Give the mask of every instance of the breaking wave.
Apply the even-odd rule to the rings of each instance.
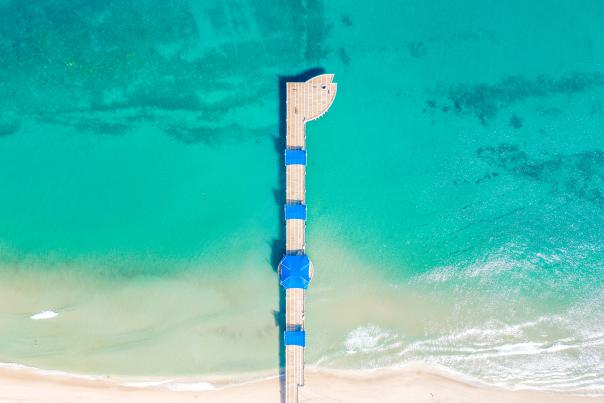
[[[401,346],[401,344],[397,335],[387,331],[373,324],[369,324],[369,325],[357,328],[349,333],[345,341],[346,353],[350,354],[388,351]]]
[[[371,323],[351,330],[346,336],[339,355],[335,352],[319,361],[319,365],[364,368],[396,367],[415,362],[446,368],[487,384],[512,389],[533,389],[566,392],[583,395],[604,395],[604,286],[597,258],[589,260],[585,257],[597,255],[602,251],[594,246],[571,249],[548,250],[531,255],[523,248],[515,245],[507,245],[500,250],[475,262],[440,267],[414,277],[407,283],[414,292],[420,291],[423,300],[412,306],[400,308],[414,310],[421,317],[422,311],[441,304],[441,311],[435,310],[435,316],[421,322],[409,322],[406,326],[394,321],[391,327]],[[426,311],[424,317],[430,317],[432,311]]]

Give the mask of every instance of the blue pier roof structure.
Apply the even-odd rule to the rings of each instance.
[[[306,343],[305,331],[285,331],[284,334],[284,341],[286,346],[289,345],[295,345],[303,347],[305,347]]]
[[[285,289],[296,288],[307,289],[311,280],[310,267],[310,261],[307,255],[285,255],[280,263],[280,283]]]
[[[302,150],[294,149],[285,149],[285,165],[307,165],[307,158],[306,151]]]
[[[297,219],[306,220],[307,213],[306,204],[299,204],[289,203],[285,205],[285,220],[292,219]]]

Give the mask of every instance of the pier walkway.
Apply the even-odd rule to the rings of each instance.
[[[305,180],[307,159],[305,126],[306,122],[319,118],[329,109],[336,95],[337,85],[332,82],[333,74],[324,74],[312,78],[305,82],[286,82],[286,148],[285,153],[286,187],[285,219],[286,231],[286,248],[285,255],[279,265],[280,284],[285,288],[286,298],[285,354],[285,403],[298,403],[298,387],[304,385],[304,350],[306,342],[306,335],[304,327],[304,296],[313,274],[312,264],[305,253],[305,233],[307,209],[305,195]]]

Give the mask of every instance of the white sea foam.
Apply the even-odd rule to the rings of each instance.
[[[135,388],[151,388],[161,386],[174,381],[172,380],[161,380],[157,381],[142,381],[126,382],[122,384],[123,386]]]
[[[0,363],[0,368],[4,368],[13,370],[26,371],[39,375],[46,376],[52,376],[56,377],[69,378],[89,380],[96,380],[100,378],[91,375],[79,374],[56,370],[52,370],[37,368],[15,363]]]
[[[489,384],[514,389],[537,389],[595,395],[604,395],[604,338],[601,331],[586,332],[584,327],[580,333],[577,328],[582,327],[577,318],[566,313],[559,315],[545,316],[512,325],[496,321],[488,321],[481,326],[463,328],[441,336],[412,342],[398,352],[403,362],[421,361],[434,365],[441,365],[476,377]],[[562,336],[554,340],[550,337],[553,333]]]
[[[583,248],[545,248],[537,253],[529,251],[521,245],[508,244],[474,261],[438,267],[411,279],[411,284],[441,290],[440,285],[447,284],[454,295],[459,312],[466,312],[466,304],[475,301],[476,294],[482,297],[500,295],[507,301],[518,296],[526,300],[536,297],[537,303],[533,306],[521,307],[508,314],[500,312],[500,305],[485,298],[485,311],[475,317],[454,316],[454,321],[436,326],[433,331],[421,338],[405,345],[397,352],[401,362],[421,361],[433,365],[441,365],[472,376],[492,385],[514,389],[536,389],[569,392],[588,395],[604,395],[604,288],[598,280],[598,268],[584,258],[594,253],[585,254]],[[505,323],[535,311],[535,306],[550,312],[518,322]],[[494,319],[475,322],[484,312]],[[542,294],[536,294],[536,290],[543,290]],[[569,296],[564,301],[560,296]]]
[[[444,282],[466,278],[486,278],[510,271],[522,265],[531,264],[526,262],[520,262],[502,257],[494,257],[488,260],[476,262],[468,265],[463,268],[453,265],[438,267],[425,274],[419,275],[413,280],[417,282]]]
[[[355,329],[348,334],[345,341],[346,352],[349,354],[379,352],[396,348],[401,345],[398,340],[398,336],[377,326],[369,323],[367,326],[363,326]]]
[[[206,382],[183,382],[172,379],[166,379],[168,380],[148,381],[142,381],[128,382],[121,384],[124,386],[136,388],[154,388],[167,389],[173,391],[198,391],[215,390],[216,388],[213,384]]]
[[[212,390],[216,389],[214,385],[210,383],[204,382],[197,382],[195,383],[179,383],[167,384],[167,389],[174,391],[199,391]]]
[[[548,268],[545,275],[537,277],[539,282],[548,281],[554,284],[566,284],[583,276],[585,281],[591,281],[591,276],[584,274],[590,271],[585,269],[586,261],[586,256],[596,254],[601,247],[594,245],[576,245],[572,248],[547,248],[539,252],[530,251],[525,245],[509,243],[496,249],[473,261],[463,261],[448,265],[433,268],[428,272],[416,275],[410,282],[421,284],[476,281],[483,282],[489,282],[500,277],[505,277],[519,284],[528,282],[537,278],[534,274]],[[563,262],[563,268],[559,265]]]
[[[52,310],[47,310],[32,315],[31,314],[30,319],[35,320],[42,320],[51,319],[59,315],[58,314],[58,313]]]
[[[574,296],[574,303],[549,306],[552,312],[530,317],[531,309],[527,309],[527,319],[515,322],[505,322],[518,317],[523,311],[502,315],[494,311],[490,318],[479,322],[479,317],[459,318],[455,321],[440,322],[427,333],[411,341],[400,336],[396,330],[383,328],[381,324],[370,324],[356,328],[346,335],[343,351],[331,351],[318,360],[318,364],[334,367],[343,366],[370,368],[396,367],[412,362],[422,362],[432,366],[444,367],[477,379],[487,384],[512,389],[530,389],[568,392],[583,395],[604,395],[604,291],[604,287],[594,287]],[[479,282],[494,280],[492,275],[505,275],[515,282],[524,280],[524,275],[533,276],[530,270],[539,270],[535,264],[511,257],[507,259],[490,259],[485,266],[484,261],[469,270],[460,272],[446,269],[422,278],[423,282],[442,281],[472,281],[477,277]],[[545,255],[530,259],[556,261],[558,256]],[[465,290],[475,290],[474,284],[469,283]],[[498,287],[498,279],[491,284]],[[514,274],[516,270],[520,271],[519,277]]]
[[[131,381],[120,383],[123,386],[135,388],[144,388],[165,389],[173,391],[198,391],[215,390],[216,386],[210,383],[200,381],[194,382],[175,379],[166,379],[162,380],[149,380]],[[57,370],[52,370],[37,368],[15,363],[0,363],[0,368],[2,368],[19,371],[26,371],[37,375],[46,376],[94,381],[104,381],[105,377],[66,372]]]

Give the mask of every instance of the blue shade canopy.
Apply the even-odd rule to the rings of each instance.
[[[285,255],[280,263],[280,284],[285,288],[298,288],[307,289],[310,282],[310,261],[307,255]]]
[[[299,219],[306,220],[306,205],[302,204],[286,204],[285,207],[285,219]]]
[[[294,150],[286,149],[285,152],[285,164],[288,165],[306,165],[307,161],[306,151],[302,150]]]
[[[285,331],[284,340],[285,338],[285,345],[295,345],[305,347],[305,331]]]

